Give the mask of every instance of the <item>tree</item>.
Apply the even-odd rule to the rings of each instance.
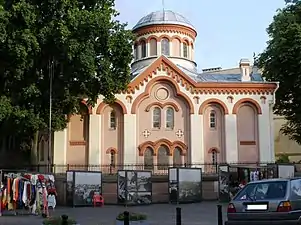
[[[274,108],[275,114],[284,116],[287,122],[282,128],[281,131],[291,139],[301,144],[301,1],[293,0],[282,9],[278,11],[267,30],[269,37],[265,51],[258,56],[257,65],[262,68],[263,74],[267,81],[279,81],[280,85],[278,90],[276,93],[276,102]]]
[[[49,86],[51,78],[53,83],[52,92],[52,129],[56,131],[65,128],[67,123],[67,115],[79,112],[81,99],[86,98],[88,104],[94,105],[99,95],[103,95],[108,102],[114,101],[114,95],[127,87],[130,77],[130,70],[129,66],[132,59],[132,43],[133,39],[131,31],[125,29],[125,25],[114,19],[118,14],[114,7],[114,0],[7,0],[2,2],[0,9],[0,132],[2,138],[12,135],[19,138],[21,144],[24,140],[32,139],[37,131],[48,129],[49,113],[49,98],[50,90]]]

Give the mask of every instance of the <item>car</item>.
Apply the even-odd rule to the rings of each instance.
[[[227,210],[227,220],[224,225],[294,225],[301,224],[301,178],[279,178],[277,179],[271,179],[255,181],[249,183],[235,195],[228,205]]]

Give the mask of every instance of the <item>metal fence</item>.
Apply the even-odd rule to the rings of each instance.
[[[168,168],[173,167],[202,168],[202,172],[205,174],[215,174],[218,172],[218,168],[220,164],[214,164],[206,163],[204,164],[185,164],[181,165],[169,164],[146,165],[142,164],[131,164],[109,165],[83,165],[75,164],[77,165],[69,164],[63,165],[53,164],[49,165],[45,164],[22,166],[6,167],[4,168],[0,166],[1,169],[14,170],[20,170],[36,172],[64,173],[69,170],[90,171],[101,171],[103,174],[114,175],[116,174],[118,170],[145,170],[152,171],[154,175],[168,175]],[[229,165],[239,166],[254,167],[263,166],[269,163],[256,163],[250,162],[252,163],[230,163]],[[295,164],[296,171],[301,171],[301,164]]]

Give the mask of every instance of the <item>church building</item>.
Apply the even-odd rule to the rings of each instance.
[[[275,93],[278,87],[278,82],[265,82],[257,70],[250,63],[248,59],[238,59],[238,68],[228,69],[215,68],[199,70],[195,61],[195,41],[197,37],[197,32],[194,26],[184,17],[176,12],[166,10],[151,13],[140,19],[133,29],[136,39],[133,48],[134,60],[131,65],[132,73],[132,79],[128,86],[127,91],[116,95],[116,102],[111,105],[107,105],[100,96],[95,107],[85,107],[86,111],[81,115],[72,115],[66,129],[54,133],[52,158],[53,164],[62,165],[97,165],[101,167],[110,164],[112,168],[125,169],[152,169],[156,171],[163,170],[167,165],[193,165],[200,167],[205,164],[212,164],[225,162],[236,163],[274,162],[275,158],[274,148],[273,107],[275,100]]]

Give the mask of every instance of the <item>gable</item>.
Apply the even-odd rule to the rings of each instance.
[[[221,94],[225,93],[234,94],[273,94],[276,89],[277,89],[278,85],[277,83],[251,82],[197,82],[192,79],[181,70],[165,56],[161,56],[151,64],[132,81],[128,86],[126,93],[133,94],[147,83],[156,75],[158,71],[166,71],[168,77],[174,80],[178,85],[183,87],[192,94]]]

